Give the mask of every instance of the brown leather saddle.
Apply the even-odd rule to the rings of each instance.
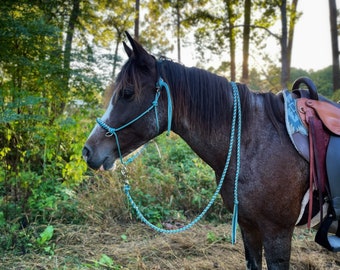
[[[316,189],[319,195],[318,200],[320,204],[321,217],[323,217],[322,209],[322,205],[325,200],[330,204],[326,218],[322,222],[316,235],[315,241],[330,250],[335,252],[340,251],[340,104],[333,102],[318,94],[316,86],[311,79],[303,77],[296,80],[293,85],[291,94],[294,100],[291,106],[296,106],[293,111],[296,111],[299,123],[301,123],[308,132],[302,135],[303,132],[295,132],[291,137],[293,143],[299,152],[310,163],[310,184],[309,195],[310,193],[308,223],[310,226],[313,204],[313,194]],[[329,227],[335,221],[339,222],[337,228],[335,235],[328,235]],[[299,88],[303,84],[307,86],[307,90]]]

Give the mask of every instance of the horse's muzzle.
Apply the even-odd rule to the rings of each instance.
[[[114,169],[115,158],[107,153],[102,153],[102,155],[99,154],[94,151],[90,145],[86,143],[82,151],[82,155],[87,164],[91,169],[98,170],[110,170]]]

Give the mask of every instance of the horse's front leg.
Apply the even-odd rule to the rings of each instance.
[[[291,240],[294,228],[295,227],[291,228],[283,229],[267,231],[264,234],[264,240],[263,240],[265,256],[267,264],[268,270],[288,270],[289,268],[291,248]]]
[[[244,244],[246,262],[247,270],[258,270],[262,269],[262,238],[260,232],[254,229],[249,230],[241,227],[241,231]]]

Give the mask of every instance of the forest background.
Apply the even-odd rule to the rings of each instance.
[[[330,27],[333,60],[330,66],[320,70],[304,70],[291,67],[291,59],[295,25],[303,13],[296,11],[300,1],[273,0],[269,1],[183,0],[142,1],[136,0],[2,0],[0,8],[0,234],[0,254],[36,252],[54,253],[55,246],[52,241],[55,224],[85,224],[101,222],[106,219],[116,219],[127,222],[135,219],[134,215],[129,215],[129,207],[121,192],[118,172],[106,174],[89,171],[81,156],[82,147],[94,124],[94,119],[102,114],[108,91],[126,57],[121,48],[121,43],[125,38],[124,31],[130,31],[154,56],[177,54],[175,61],[181,62],[183,46],[192,48],[198,60],[196,66],[224,76],[229,79],[247,83],[251,89],[276,92],[285,87],[289,87],[298,76],[309,76],[316,84],[320,93],[335,100],[340,100],[340,81],[338,35],[338,11],[335,0],[324,1],[329,7]],[[214,190],[213,172],[173,133],[170,139],[158,138],[132,166],[131,175],[136,187],[134,195],[149,219],[160,225],[165,220],[184,220],[198,213]],[[227,214],[220,200],[208,215],[208,220],[215,222],[225,222]],[[269,57],[266,45],[269,38],[275,39],[280,49],[280,61]],[[255,54],[262,64],[256,67],[249,66],[249,58]],[[211,66],[210,60],[212,55],[222,55],[227,56]],[[242,56],[242,66],[236,66],[236,55]]]

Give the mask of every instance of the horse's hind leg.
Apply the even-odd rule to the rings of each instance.
[[[246,262],[247,270],[258,270],[262,269],[262,241],[260,233],[254,230],[250,231],[244,230],[246,229],[241,229],[242,236],[244,244]]]
[[[267,266],[269,270],[289,270],[289,265],[291,249],[291,241],[292,235],[294,228],[288,229],[281,230],[271,233],[266,233],[264,241],[264,249]]]

